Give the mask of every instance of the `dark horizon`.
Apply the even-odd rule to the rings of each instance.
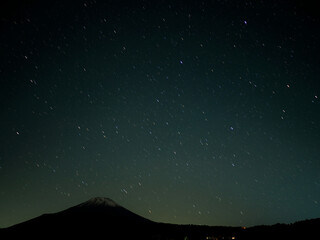
[[[49,214],[44,214],[38,217],[5,229],[0,229],[0,237],[32,237],[35,239],[42,238],[50,232],[50,237],[58,237],[62,235],[66,236],[81,237],[89,236],[91,237],[100,237],[102,236],[113,239],[126,239],[131,238],[138,239],[177,239],[188,239],[192,240],[197,239],[232,240],[271,239],[308,239],[315,236],[320,225],[320,218],[316,219],[301,221],[290,224],[277,224],[270,226],[239,227],[221,226],[196,225],[188,224],[183,225],[179,224],[171,224],[149,221],[151,220],[142,217],[119,205],[110,198],[100,197],[96,197],[60,212]]]
[[[137,216],[140,216],[140,215],[133,211],[131,211],[124,206],[120,205],[112,200],[111,198],[105,197],[93,197],[83,202],[79,202],[78,204],[61,209],[56,212],[45,212],[39,215],[14,224],[10,226],[5,226],[7,227],[0,226],[0,229],[12,228],[13,227],[20,225],[38,218],[40,218],[46,215],[59,214],[62,212],[67,211],[74,208],[91,207],[100,207],[99,204],[103,207],[109,207],[108,204],[112,207],[119,207],[128,210],[134,214],[137,214]],[[220,227],[242,228],[243,229],[259,227],[268,226],[272,226],[280,224],[286,225],[290,225],[302,222],[312,221],[316,221],[320,220],[320,218],[306,219],[302,219],[292,222],[287,223],[281,222],[277,222],[269,224],[258,224],[250,226],[239,225],[235,226],[225,225],[211,225],[203,224],[183,223],[179,223],[163,222],[155,221],[151,219],[148,218],[148,216],[141,216],[141,217],[151,221],[155,223],[171,224],[176,225],[186,225],[186,226],[190,225],[197,226]],[[106,203],[100,203],[98,202],[103,200],[104,201],[109,201]]]
[[[243,226],[229,226],[217,225],[213,226],[209,225],[201,225],[189,223],[190,224],[184,224],[165,222],[160,222],[154,221],[145,217],[141,216],[133,211],[132,211],[124,206],[120,205],[112,199],[108,197],[104,197],[98,196],[100,197],[93,197],[83,202],[80,202],[74,206],[70,206],[64,209],[60,209],[59,211],[55,212],[45,212],[40,215],[35,217],[13,225],[6,228],[11,228],[34,220],[35,219],[48,215],[60,214],[67,211],[73,211],[76,209],[82,210],[87,208],[92,210],[97,213],[100,211],[104,212],[104,208],[120,208],[133,214],[137,216],[135,217],[146,219],[142,221],[150,221],[155,223],[179,225],[191,225],[198,226],[219,227],[223,227],[240,228],[244,229],[264,226],[283,225],[290,225],[302,222],[312,221],[316,221],[320,220],[320,218],[308,219],[303,219],[293,222],[289,223],[277,222],[269,225],[261,224],[263,225]],[[124,221],[126,216],[122,216]],[[4,228],[0,226],[0,229],[6,229]],[[112,214],[111,217],[115,217]]]
[[[10,1],[4,0],[0,10],[0,85],[1,111],[0,138],[0,227],[6,227],[49,212],[56,212],[95,196],[108,196],[121,205],[152,221],[186,224],[237,226],[269,225],[276,223],[289,223],[320,217],[320,78],[320,16],[310,1],[271,0],[155,1],[64,1]]]

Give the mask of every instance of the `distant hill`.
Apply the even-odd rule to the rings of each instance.
[[[292,224],[278,224],[271,226],[258,226],[245,229],[240,227],[217,227],[190,225],[179,225],[173,224],[157,223],[142,217],[124,208],[108,198],[93,198],[83,203],[57,213],[49,214],[45,214],[25,222],[4,229],[0,229],[0,239],[26,238],[30,237],[33,239],[47,239],[72,237],[72,239],[83,238],[87,237],[89,239],[97,238],[108,239],[155,239],[159,240],[164,239],[189,239],[218,240],[237,239],[241,240],[266,239],[311,239],[317,232],[320,227],[320,219],[316,219],[303,221]]]
[[[265,240],[275,239],[292,240],[292,239],[296,240],[301,239],[299,240],[319,239],[320,222],[320,218],[316,219],[306,220],[297,222],[292,224],[277,224],[269,226],[256,226],[248,228],[241,232],[238,239],[252,240],[256,239]]]

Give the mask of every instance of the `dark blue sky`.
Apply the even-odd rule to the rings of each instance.
[[[141,1],[53,1],[49,2],[33,1],[21,4],[15,1],[2,9],[0,35],[1,122],[0,181],[0,226],[5,227],[45,213],[59,211],[95,196],[107,196],[132,211],[155,221],[196,224],[246,226],[287,222],[320,217],[320,155],[319,16],[307,2],[277,1]]]

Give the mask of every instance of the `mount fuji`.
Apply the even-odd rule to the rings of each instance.
[[[7,235],[29,237],[42,237],[46,238],[66,236],[79,237],[90,236],[91,239],[94,236],[107,237],[111,239],[126,239],[133,236],[144,238],[144,236],[150,236],[150,231],[154,231],[157,225],[157,224],[126,209],[119,205],[109,198],[97,197],[85,202],[57,213],[49,214],[45,214],[25,222],[13,226],[0,231],[0,236],[2,232]]]

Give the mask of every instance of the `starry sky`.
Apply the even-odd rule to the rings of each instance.
[[[246,0],[194,1],[33,1],[14,1],[3,5],[0,18],[0,97],[1,101],[0,138],[0,227],[6,227],[46,213],[60,211],[96,196],[108,197],[132,211],[155,221],[214,225],[247,226],[262,224],[287,223],[320,216],[320,101],[319,66],[320,16],[307,1]]]

